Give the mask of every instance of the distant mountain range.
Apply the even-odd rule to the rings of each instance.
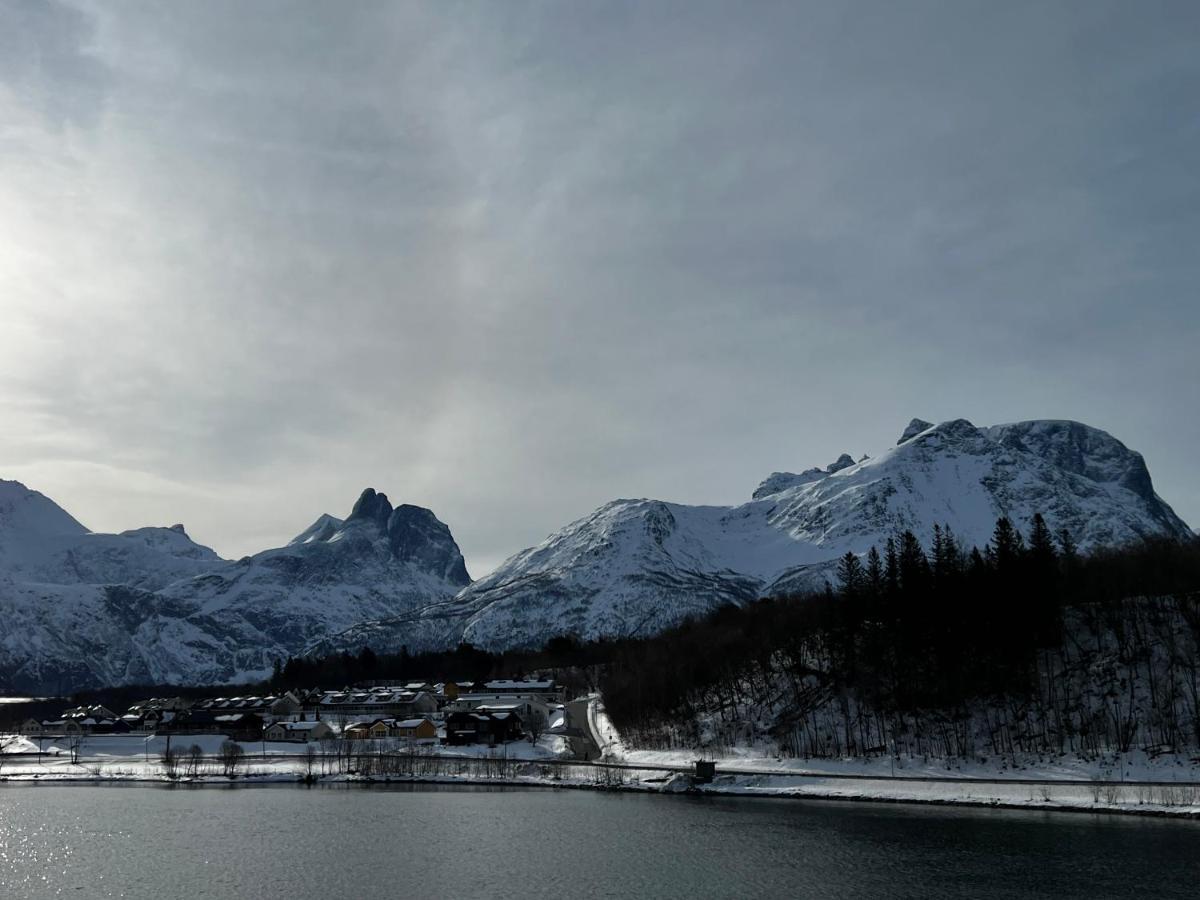
[[[1192,536],[1186,525],[1156,493],[1142,457],[1103,431],[1070,421],[1035,421],[981,428],[961,419],[936,425],[913,419],[893,448],[857,462],[846,453],[826,468],[772,474],[739,507],[691,506],[644,499],[613,501],[507,560],[497,570],[472,584],[451,531],[426,508],[390,504],[385,495],[366,489],[345,520],[324,514],[286,546],[232,562],[191,541],[182,527],[137,529],[116,535],[92,534],[51,500],[15,482],[0,481],[0,690],[43,691],[138,681],[206,683],[264,677],[278,657],[372,645],[377,651],[432,649],[465,641],[490,649],[536,646],[559,634],[589,638],[648,634],[719,607],[823,584],[839,555],[864,552],[906,528],[927,541],[935,524],[947,525],[966,546],[984,546],[1001,514],[1023,527],[1040,511],[1053,529],[1068,528],[1082,551],[1154,535]]]
[[[12,481],[0,481],[0,689],[40,692],[95,685],[142,682],[213,683],[266,676],[277,659],[302,652],[306,646],[367,619],[385,618],[451,598],[470,581],[462,556],[448,528],[427,509],[406,505],[393,508],[385,495],[367,489],[344,521],[324,515],[287,545],[232,562],[191,541],[182,527],[140,529],[116,535],[92,534],[46,497]]]

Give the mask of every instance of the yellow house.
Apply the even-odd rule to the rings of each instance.
[[[419,740],[433,739],[437,737],[437,730],[432,721],[426,718],[404,720],[396,723],[393,734],[398,737],[406,739]]]

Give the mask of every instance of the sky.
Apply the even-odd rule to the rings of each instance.
[[[94,531],[183,522],[193,538],[232,558],[282,544],[324,512],[345,516],[364,486],[431,509],[452,528],[474,577],[611,498],[644,496],[693,503],[741,503],[765,475],[884,450],[912,417],[984,423],[1066,417],[1102,427],[1145,455],[1159,493],[1193,526],[1200,525],[1200,374],[1200,4],[1189,2],[518,3],[34,2],[0,2],[0,474],[48,494]]]

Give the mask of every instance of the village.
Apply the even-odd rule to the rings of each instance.
[[[154,697],[135,702],[122,712],[102,705],[75,706],[50,719],[27,718],[19,727],[31,753],[69,756],[73,761],[95,754],[119,756],[132,754],[151,743],[169,766],[189,748],[208,748],[214,758],[234,744],[242,756],[248,747],[261,746],[264,755],[298,754],[344,755],[387,751],[492,755],[498,752],[516,758],[594,759],[598,753],[585,724],[573,723],[565,689],[554,681],[525,679],[470,682],[446,681],[412,681],[401,684],[361,684],[339,689],[310,688],[267,695],[223,696],[206,698]]]

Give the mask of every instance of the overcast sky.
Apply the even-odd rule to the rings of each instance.
[[[48,494],[95,531],[183,521],[194,538],[231,557],[281,544],[325,511],[344,516],[365,485],[434,510],[454,531],[474,576],[612,497],[646,496],[687,502],[738,503],[772,470],[796,470],[892,445],[908,420],[1074,418],[1102,427],[1145,454],[1159,493],[1192,525],[1200,524],[1200,364],[1200,3],[694,3],[46,3],[3,0],[0,16],[0,473]]]

